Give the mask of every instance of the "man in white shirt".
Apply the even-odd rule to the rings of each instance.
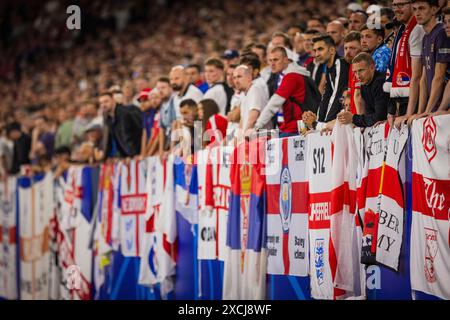
[[[228,104],[228,100],[224,82],[224,65],[222,61],[215,58],[211,58],[206,61],[204,70],[205,79],[209,86],[208,91],[204,94],[204,99],[211,99],[215,101],[219,107],[220,113],[222,115],[226,115]]]
[[[203,92],[194,85],[189,82],[188,76],[184,67],[179,65],[172,68],[169,75],[170,83],[172,88],[176,93],[174,97],[174,104],[178,120],[181,120],[180,104],[183,100],[190,99],[194,100],[197,104],[203,97]]]
[[[245,131],[253,128],[260,113],[267,103],[269,99],[269,95],[267,87],[263,81],[254,80],[252,74],[252,69],[245,65],[240,65],[235,69],[233,77],[237,88],[244,94],[241,100],[241,106],[240,111],[241,117],[240,124],[240,128]]]

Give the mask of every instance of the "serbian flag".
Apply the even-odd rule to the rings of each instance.
[[[382,180],[380,206],[378,220],[376,261],[384,265],[397,271],[398,267],[403,235],[404,215],[403,183],[400,177],[404,175],[399,167],[400,161],[405,159],[403,155],[408,136],[408,128],[405,123],[399,131],[396,127],[391,129],[388,139],[387,153],[383,179]],[[404,172],[404,166],[401,166]]]
[[[411,261],[411,281],[412,289],[421,291],[445,299],[450,299],[450,177],[449,173],[450,155],[449,145],[450,137],[450,114],[433,117],[425,118],[414,121],[412,129],[413,159],[412,200]]]
[[[264,247],[266,240],[266,223],[265,219],[266,205],[264,166],[264,148],[265,138],[253,140],[249,143],[245,142],[240,144],[234,151],[231,169],[231,192],[227,231],[227,248],[228,253],[225,261],[223,299],[265,299],[265,288],[267,264],[266,251]]]
[[[301,136],[269,140],[266,145],[266,176],[268,202],[267,215],[267,241],[268,263],[268,273],[285,275],[308,276],[308,195],[306,173],[306,139]]]
[[[356,197],[357,175],[358,154],[354,136],[354,132],[351,125],[343,125],[336,123],[333,130],[332,136],[333,158],[331,171],[332,175],[331,208],[330,226],[331,234],[331,242],[336,258],[336,269],[334,279],[334,287],[340,289],[345,290],[345,295],[341,298],[348,298],[355,297],[360,298],[365,296],[365,274],[363,266],[360,263],[360,246],[362,235],[362,231],[356,211]]]
[[[16,230],[17,226],[16,203],[16,196],[17,178],[14,176],[4,176],[0,182],[0,297],[13,300],[18,298],[17,285],[17,267],[16,258],[17,234]]]

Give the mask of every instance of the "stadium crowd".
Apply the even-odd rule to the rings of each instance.
[[[248,1],[244,4],[237,1],[212,2],[198,1],[177,2],[159,1],[153,4],[137,0],[124,2],[81,1],[82,22],[80,30],[67,30],[64,2],[50,1],[28,5],[21,1],[7,1],[1,4],[0,85],[0,140],[1,174],[18,174],[22,165],[31,164],[36,171],[52,168],[62,173],[71,163],[95,163],[111,158],[126,158],[158,155],[163,159],[171,152],[183,155],[190,153],[177,145],[179,130],[190,137],[190,146],[223,143],[236,143],[236,139],[248,137],[258,130],[278,128],[281,136],[295,135],[310,130],[331,130],[336,122],[351,123],[358,127],[369,127],[385,120],[397,126],[421,117],[449,112],[450,10],[448,2],[440,0],[344,1]],[[209,134],[207,142],[197,136],[197,131]]]

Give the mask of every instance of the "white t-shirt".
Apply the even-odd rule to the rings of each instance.
[[[422,41],[425,34],[425,32],[422,26],[418,24],[417,24],[412,31],[408,42],[409,44],[410,56],[420,58],[422,54]],[[397,46],[397,52],[398,50],[398,46]]]
[[[261,76],[252,81],[253,82],[247,93],[242,95],[241,102],[241,107],[240,112],[242,124],[242,129],[246,130],[250,111],[255,110],[261,112],[266,105],[269,99],[269,91],[267,85]]]
[[[216,84],[211,87],[207,91],[204,96],[204,99],[211,99],[215,101],[218,105],[220,112],[220,114],[226,116],[225,112],[227,103],[227,97],[223,84]]]
[[[177,119],[181,119],[180,106],[180,105],[183,100],[190,99],[194,100],[197,103],[201,101],[203,97],[203,94],[200,89],[198,89],[195,85],[189,84],[187,89],[184,95],[180,97],[177,93],[174,97],[174,104],[176,112],[177,118]]]

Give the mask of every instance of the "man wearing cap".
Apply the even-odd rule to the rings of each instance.
[[[138,99],[142,113],[142,123],[143,131],[142,129],[141,149],[141,153],[140,151],[141,156],[145,156],[149,142],[149,141],[152,136],[153,132],[152,132],[155,125],[156,119],[157,109],[160,103],[155,107],[150,99],[150,95],[153,89],[149,88],[144,88],[140,93]],[[155,93],[158,90],[154,89]]]
[[[225,70],[227,69],[229,65],[236,64],[239,62],[239,52],[236,50],[229,49],[225,50],[221,57],[224,63],[224,66]]]

